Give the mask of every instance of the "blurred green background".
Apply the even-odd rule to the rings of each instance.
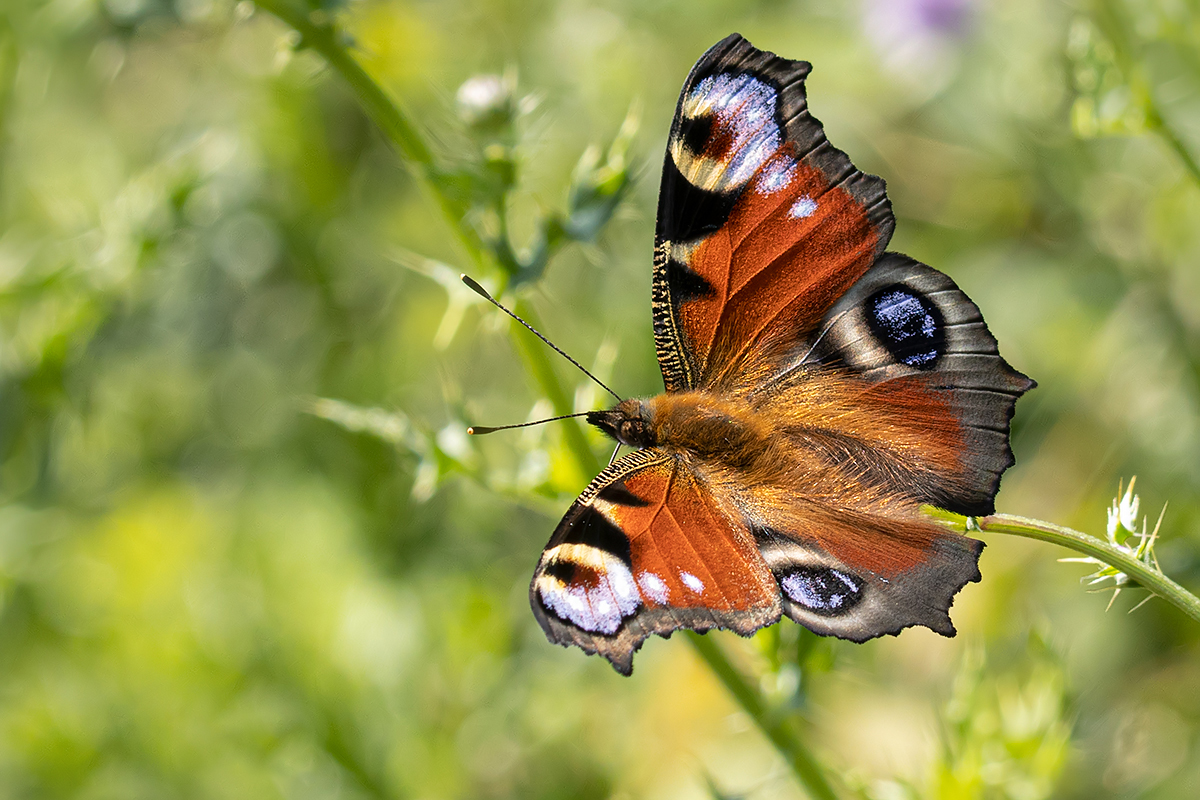
[[[468,441],[464,425],[515,422],[551,411],[508,323],[454,281],[462,269],[497,288],[508,273],[489,259],[480,264],[339,75],[273,15],[225,0],[5,0],[0,5],[0,798],[790,798],[804,795],[782,759],[681,638],[648,641],[629,680],[598,659],[547,644],[528,608],[527,581],[557,518],[588,479],[558,425]],[[553,258],[514,293],[556,341],[628,396],[661,390],[651,339],[649,284],[658,167],[679,86],[705,48],[736,29],[760,47],[813,62],[809,104],[861,169],[885,176],[898,221],[893,247],[947,271],[981,306],[1006,358],[1041,384],[1019,404],[999,508],[1101,534],[1119,479],[1137,475],[1144,514],[1168,504],[1158,555],[1168,575],[1200,588],[1200,96],[1200,4],[1195,0],[909,0],[724,2],[367,0],[317,9],[356,58],[416,121],[457,199],[448,216],[484,242],[504,223],[519,263],[546,232]],[[790,714],[842,795],[875,798],[1200,797],[1200,627],[1173,607],[1140,594],[1088,595],[1062,549],[993,534],[980,564],[985,578],[958,596],[953,641],[920,628],[860,646],[812,637],[787,621],[749,641],[713,634],[778,714]],[[580,410],[605,402],[580,374],[557,371]],[[595,459],[609,448],[589,432]]]

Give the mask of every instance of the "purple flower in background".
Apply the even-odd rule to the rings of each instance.
[[[872,41],[886,66],[922,83],[936,79],[935,89],[941,87],[954,72],[960,45],[967,39],[972,28],[976,9],[976,0],[864,0],[864,27],[867,37]]]
[[[865,4],[868,32],[884,34],[893,37],[958,40],[963,38],[970,28],[975,6],[974,0],[866,0]]]
[[[876,6],[887,9],[895,25],[914,35],[936,35],[954,38],[961,37],[968,27],[972,10],[970,0],[890,0],[890,2],[876,2]]]

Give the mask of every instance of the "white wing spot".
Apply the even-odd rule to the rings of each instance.
[[[669,589],[665,582],[656,574],[648,572],[641,572],[638,577],[638,581],[644,594],[656,603],[660,605],[666,605],[669,593]]]
[[[794,179],[796,163],[785,156],[780,155],[770,160],[763,168],[758,179],[755,184],[755,189],[759,194],[766,195],[772,194],[786,187]]]
[[[692,574],[687,572],[680,572],[680,580],[690,589],[694,592],[698,594],[702,593],[704,589],[704,584],[699,578]]]
[[[614,591],[618,596],[622,600],[636,596],[636,588],[632,580],[625,574],[619,574],[617,575],[610,575],[610,583]]]
[[[789,211],[789,215],[793,218],[806,218],[812,215],[818,209],[818,204],[809,195],[804,195],[795,202]]]

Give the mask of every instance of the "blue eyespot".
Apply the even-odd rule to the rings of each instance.
[[[932,369],[945,348],[944,322],[936,306],[926,298],[904,286],[891,286],[876,292],[866,302],[867,319],[872,333],[899,362],[920,369]]]
[[[810,611],[825,615],[835,615],[844,613],[856,605],[862,598],[862,584],[854,577],[836,569],[820,567],[796,567],[779,577],[780,586],[790,600]]]

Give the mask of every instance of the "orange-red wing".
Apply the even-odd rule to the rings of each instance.
[[[600,474],[569,509],[544,551],[531,583],[530,596],[533,612],[551,641],[605,656],[623,675],[631,673],[633,654],[652,633],[666,637],[679,627],[702,631],[727,627],[745,636],[778,620],[781,613],[779,588],[766,565],[747,526],[728,509],[722,509],[687,466],[676,457],[652,447],[627,455]]]
[[[858,172],[845,154],[829,145],[820,123],[808,113],[804,85],[810,66],[755,49],[736,34],[716,45],[695,65],[682,91],[668,143],[660,192],[652,299],[658,355],[667,391],[736,384],[748,358],[773,360],[776,350],[788,352],[813,333],[823,314],[883,253],[895,225],[881,179]]]

